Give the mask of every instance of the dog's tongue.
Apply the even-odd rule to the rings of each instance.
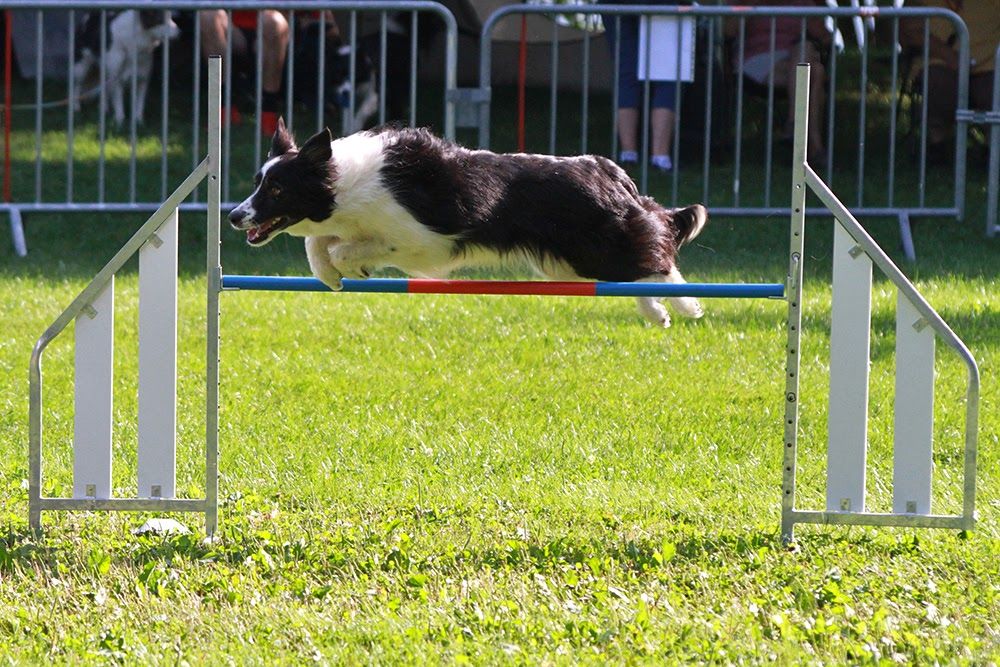
[[[249,243],[254,243],[267,237],[271,230],[277,223],[277,221],[270,221],[255,227],[253,227],[247,230],[247,238]]]

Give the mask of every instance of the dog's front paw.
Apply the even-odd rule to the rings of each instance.
[[[342,280],[343,276],[336,268],[331,266],[316,274],[316,277],[333,291],[341,291],[343,288]]]

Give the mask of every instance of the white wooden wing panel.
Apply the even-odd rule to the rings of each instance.
[[[139,252],[139,372],[138,395],[138,496],[172,498],[175,494],[177,311],[177,237],[178,217],[176,209],[154,236],[142,246]]]
[[[84,312],[77,316],[75,324],[73,479],[73,498],[111,498],[114,329],[114,276],[107,285]]]
[[[837,222],[834,226],[833,287],[830,352],[830,395],[829,404],[827,505],[829,511],[864,511],[866,466],[871,304],[872,262],[856,245],[851,236]]]
[[[905,296],[900,291],[897,296],[895,404],[894,419],[894,457],[893,512],[898,513],[930,514],[931,497],[935,342],[934,331]]]

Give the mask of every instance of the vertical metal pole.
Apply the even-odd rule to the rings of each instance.
[[[231,156],[232,124],[231,120],[232,108],[232,34],[233,28],[231,11],[227,11],[226,45],[224,50],[225,88],[225,98],[223,102],[227,117],[223,129],[223,136],[222,173],[227,174],[227,178],[223,185],[221,199],[229,200],[230,186],[229,179]],[[212,116],[210,96],[208,102],[208,111],[210,120]],[[211,210],[211,201],[208,200],[209,210]],[[209,145],[209,156],[213,148]],[[214,90],[210,84],[209,91]],[[211,145],[212,139],[207,139]]]
[[[130,85],[130,99],[129,126],[130,148],[129,171],[129,203],[135,203],[137,194],[137,151],[138,133],[136,109],[137,105],[138,49],[133,49],[129,55],[131,72]]]
[[[581,113],[581,154],[586,154],[588,151],[588,131],[589,121],[588,117],[589,105],[590,53],[590,31],[584,32],[583,51],[582,78]]]
[[[445,138],[453,141],[455,137],[456,123],[456,103],[452,93],[457,89],[457,27],[454,17],[447,12],[440,17],[446,22],[445,80],[446,86],[444,117],[444,130]],[[416,55],[414,51],[412,62],[416,63]],[[413,41],[414,47],[417,42]]]
[[[733,207],[739,207],[740,201],[741,160],[743,108],[744,78],[743,74],[745,55],[745,43],[746,19],[742,14],[739,18],[738,41],[738,60],[736,73],[737,79],[736,120],[734,147],[733,186]]]
[[[918,180],[918,206],[922,209],[925,205],[927,160],[928,130],[929,54],[929,41],[930,37],[929,24],[929,19],[925,17],[924,22],[922,65],[921,115],[919,175]]]
[[[411,14],[411,28],[410,61],[411,65],[410,74],[409,96],[410,102],[410,110],[409,127],[416,127],[417,91],[417,59],[418,51],[417,47],[418,27],[418,13],[414,10]],[[480,104],[480,128],[482,133],[483,110],[485,110],[487,145],[488,145],[489,109],[488,104]],[[485,83],[489,83],[488,78]],[[481,147],[486,147],[481,144]]]
[[[39,10],[36,15],[36,90],[35,101],[36,105],[35,114],[35,201],[39,203],[42,199],[42,161],[41,157],[42,149],[42,131],[43,59],[43,49],[44,41],[43,37],[44,17],[43,11]]]
[[[558,94],[558,30],[559,26],[557,21],[553,20],[552,25],[551,52],[551,66],[550,103],[549,146],[549,152],[552,156],[556,154],[557,118]]]
[[[672,180],[671,205],[677,205],[678,197],[680,163],[679,156],[681,119],[683,102],[683,94],[681,64],[682,45],[684,44],[684,24],[687,19],[677,14],[675,18],[677,29],[677,37],[674,86],[675,97],[674,122],[674,127],[672,135],[672,145],[669,149],[672,155]],[[694,58],[693,43],[685,47],[690,50],[693,62]]]
[[[201,31],[199,15],[196,11],[194,25],[193,55],[194,69],[192,99],[192,170],[196,168],[200,162],[200,146],[201,130],[200,126],[201,92]],[[192,194],[194,202],[199,200],[199,191],[197,187]]]
[[[99,112],[98,129],[99,151],[98,176],[98,202],[103,203],[105,199],[105,170],[106,160],[105,147],[107,100],[106,86],[107,72],[107,12],[102,9],[100,24],[100,48],[99,81],[100,90],[99,97]]]
[[[257,16],[255,36],[256,42],[256,65],[255,88],[255,121],[256,131],[254,135],[254,158],[253,165],[259,165],[261,161],[261,138],[262,116],[263,74],[263,21],[264,17],[262,11],[258,11]],[[322,85],[318,89],[322,92]]]
[[[887,191],[887,207],[892,208],[894,204],[895,157],[896,153],[896,133],[898,101],[899,17],[893,17],[892,41],[890,46],[892,53],[891,61],[890,90],[889,133],[889,149],[887,171],[888,176]]]
[[[295,57],[296,13],[294,10],[289,12],[289,40],[287,49],[285,78],[286,84],[286,98],[285,105],[286,125],[289,130],[293,130],[294,126],[293,116],[294,66]]]
[[[619,156],[618,153],[618,135],[617,124],[619,100],[620,67],[621,55],[621,48],[620,44],[621,36],[621,14],[615,14],[614,19],[615,25],[614,60],[612,80],[612,150],[611,158],[617,161]]]
[[[715,30],[717,19],[710,18],[708,22],[708,38],[706,58],[706,82],[705,105],[704,136],[703,155],[702,196],[701,200],[707,207],[709,204],[709,191],[710,173],[713,99],[715,43]]]
[[[995,65],[993,86],[992,110],[995,116],[990,131],[990,141],[987,198],[987,226],[986,233],[988,237],[993,238],[998,230],[997,218],[1000,205],[1000,66]],[[1000,63],[1000,46],[997,46],[994,63]]]
[[[827,141],[826,145],[827,155],[826,173],[827,181],[833,183],[833,161],[835,136],[834,134],[837,66],[837,47],[831,42],[829,58],[829,88],[827,96]]]
[[[776,19],[773,15],[770,19],[769,48],[769,68],[767,92],[767,106],[765,130],[765,154],[764,165],[765,169],[764,180],[764,207],[770,207],[772,171],[773,143],[774,93],[775,86],[774,75],[776,40]]]
[[[796,69],[795,115],[793,149],[788,284],[786,290],[786,298],[788,303],[786,357],[786,380],[784,422],[782,504],[782,539],[787,543],[794,539],[794,513],[800,360],[802,281],[804,256],[803,252],[806,190],[805,179],[806,145],[808,133],[808,109],[810,65],[801,63]]]
[[[207,320],[206,343],[206,455],[205,505],[206,534],[211,536],[216,532],[218,521],[219,352],[220,339],[219,318],[219,295],[221,288],[220,216],[221,198],[220,194],[221,176],[220,166],[221,152],[221,58],[212,55],[209,59],[208,86],[208,143],[210,168],[207,201]]]
[[[325,96],[326,62],[325,13],[320,13],[320,32],[318,44],[317,67],[317,132],[321,131],[325,124],[324,112],[326,103]],[[355,106],[356,70],[357,43],[356,36],[356,12],[352,11],[350,15],[350,32],[349,75],[350,82],[349,93],[349,104],[347,110],[342,111],[342,117],[351,119],[349,124],[342,119],[342,129],[349,127],[353,129],[353,117]]]
[[[170,39],[165,39],[162,44],[161,65],[161,170],[161,200],[166,199],[167,195],[168,169],[168,126],[170,63]],[[170,11],[164,11],[164,20],[170,19]]]
[[[380,14],[380,29],[379,58],[380,67],[379,70],[379,90],[381,94],[379,96],[379,124],[384,124],[386,121],[386,92],[387,64],[387,14],[383,10]],[[359,127],[358,130],[363,129]]]
[[[66,201],[71,202],[73,198],[73,190],[74,176],[73,171],[75,138],[74,134],[75,117],[74,119],[75,104],[71,101],[67,106],[67,129],[66,188]],[[68,52],[71,56],[67,58],[67,81],[68,99],[74,100],[74,59],[71,55],[75,53],[75,10],[69,10],[69,27]]]
[[[651,109],[650,95],[651,67],[652,15],[644,15],[640,17],[641,25],[645,27],[646,38],[643,56],[643,69],[645,76],[643,83],[643,105],[641,130],[642,136],[640,144],[641,148],[639,157],[641,173],[640,192],[644,194],[648,193],[648,177],[650,153],[649,140],[649,129]]]
[[[865,153],[867,113],[868,60],[869,40],[865,40],[861,47],[861,65],[858,132],[858,160],[857,183],[857,206],[862,208],[863,202],[865,167]]]
[[[344,112],[346,121],[342,123],[345,134],[352,133],[359,128],[354,128],[354,116],[356,105],[356,67],[357,45],[357,12],[352,10],[350,14],[350,39],[349,62],[349,77],[350,81],[349,94],[349,103],[347,108]],[[320,73],[319,96],[319,102],[317,111],[318,119],[317,131],[321,130],[323,125],[324,92],[322,83],[325,79],[325,39],[320,38],[320,60],[318,68]]]

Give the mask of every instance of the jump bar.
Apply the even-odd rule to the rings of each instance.
[[[740,283],[696,283],[678,284],[635,282],[583,282],[466,280],[405,279],[373,278],[369,279],[344,279],[342,292],[380,293],[519,295],[668,297],[683,296],[714,298],[784,298],[784,284],[777,283],[744,284]],[[333,290],[316,278],[303,277],[224,275],[222,279],[222,290],[321,292]]]

